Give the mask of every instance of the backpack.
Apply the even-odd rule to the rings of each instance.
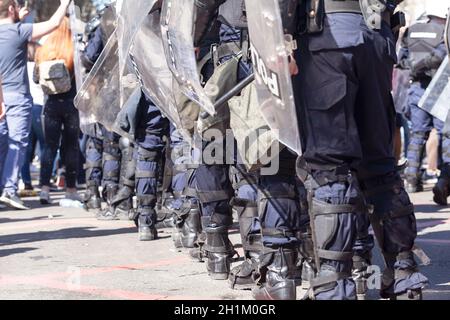
[[[39,68],[39,84],[41,85],[43,92],[47,95],[53,95],[65,93],[71,90],[71,77],[69,71],[65,65],[64,60],[54,60],[40,63]]]

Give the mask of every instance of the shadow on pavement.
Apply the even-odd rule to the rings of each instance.
[[[0,224],[5,223],[22,222],[35,221],[44,220],[48,219],[48,216],[40,216],[38,217],[29,218],[23,219],[16,219],[4,218],[0,218]],[[63,215],[53,215],[53,218],[58,218],[63,217]]]
[[[16,254],[24,253],[30,251],[36,250],[39,248],[14,248],[12,249],[6,249],[0,250],[0,258]]]
[[[77,228],[70,228],[58,230],[50,231],[39,231],[27,233],[2,236],[0,236],[0,245],[10,245],[28,243],[52,240],[69,239],[86,238],[90,238],[107,236],[125,234],[132,233],[136,233],[136,228],[133,227],[109,230],[99,230],[95,227],[81,227]]]
[[[434,204],[415,204],[414,206],[416,214],[418,214],[420,218],[420,213],[444,213],[448,212],[450,218],[450,207],[445,206],[441,206]]]

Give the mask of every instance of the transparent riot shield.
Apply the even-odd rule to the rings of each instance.
[[[444,38],[445,36],[445,42],[448,54],[450,55],[450,7],[447,16],[447,20],[445,29],[445,33]]]
[[[444,60],[425,92],[425,93],[419,102],[419,107],[428,112],[435,117],[445,122],[450,108],[450,70],[449,57],[447,56]]]
[[[301,156],[301,146],[298,122],[288,61],[289,50],[283,31],[281,17],[278,0],[245,0],[251,46],[252,59],[255,75],[257,91],[257,97],[262,115],[270,127],[278,137],[279,141],[294,151]]]
[[[80,119],[82,125],[88,124],[99,123],[105,126],[108,130],[113,131],[116,117],[120,110],[119,97],[119,71],[118,50],[117,39],[114,32],[83,84],[74,101],[75,106],[85,118]]]
[[[133,0],[132,6],[129,2],[123,1],[117,1],[116,6],[118,22],[117,23],[117,34],[119,46],[119,62],[121,71],[122,73],[125,69],[129,55],[130,48],[136,34],[149,12],[156,2],[156,0]]]
[[[81,13],[79,7],[75,6],[75,3],[72,1],[69,8],[70,20],[70,26],[73,39],[74,47],[74,70],[77,89],[78,90],[80,89],[83,82],[83,78],[85,73],[85,70],[81,62],[81,55],[83,34],[85,29],[85,24],[80,17]]]
[[[165,0],[162,7],[161,20],[162,37],[167,63],[179,84],[184,94],[197,103],[206,111],[211,115],[215,114],[214,106],[206,90],[202,87],[198,70],[194,45],[193,31],[195,18],[195,0]]]
[[[76,6],[74,1],[72,1],[69,7],[70,21],[70,26],[73,39],[74,47],[74,73],[77,91],[81,89],[86,72],[81,61],[81,55],[83,35],[85,28],[85,23],[81,19],[81,15],[80,8]],[[80,121],[80,127],[83,133],[90,135],[93,135],[94,131],[94,124],[88,114],[84,112],[80,111],[79,113]]]
[[[178,129],[182,128],[181,120],[177,108],[177,104],[173,92],[173,75],[168,66],[166,60],[161,37],[160,16],[160,12],[154,12],[146,17],[140,29],[137,33],[133,44],[131,48],[130,55],[137,73],[142,85],[142,89],[146,95],[150,98],[161,111]]]
[[[139,86],[138,80],[135,76],[129,56],[130,48],[136,34],[144,20],[156,2],[156,0],[134,0],[131,6],[130,2],[122,1],[118,1],[116,4],[117,16],[117,28],[116,32],[118,40],[119,52],[120,87],[121,97],[121,106],[128,103],[125,99],[133,93]]]
[[[410,71],[408,70],[394,69],[393,82],[393,88],[392,95],[393,93],[394,104],[395,108],[398,113],[403,113],[405,109],[407,101],[408,95],[408,91],[410,84]]]

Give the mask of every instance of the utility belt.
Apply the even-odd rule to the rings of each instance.
[[[306,188],[310,190],[313,190],[331,183],[350,183],[352,179],[353,174],[352,169],[349,165],[345,165],[330,167],[321,167],[320,170],[315,170],[308,165],[303,157],[298,157],[296,165],[296,172],[299,179],[304,183]]]
[[[387,1],[387,4],[381,1],[373,0],[307,0],[304,5],[303,9],[304,11],[301,17],[304,17],[303,22],[300,27],[300,33],[305,34],[305,33],[310,34],[319,33],[323,31],[324,18],[326,14],[341,13],[354,13],[363,15],[367,25],[371,29],[377,30],[381,28],[381,23],[384,22],[391,27],[394,33],[397,33],[401,27],[405,25],[405,17],[402,12],[392,13],[395,6],[392,1]]]

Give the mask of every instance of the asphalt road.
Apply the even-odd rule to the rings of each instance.
[[[47,207],[40,206],[36,199],[31,198],[26,201],[33,207],[31,211],[14,211],[0,208],[0,299],[201,299],[227,299],[232,300],[251,299],[251,291],[234,291],[229,288],[227,281],[218,281],[210,280],[206,272],[205,264],[191,261],[186,252],[173,249],[170,229],[159,230],[160,240],[149,242],[139,242],[134,223],[125,221],[115,221],[109,222],[97,221],[92,213],[79,209],[60,208],[57,203]],[[450,299],[450,208],[435,206],[431,200],[431,191],[411,196],[416,206],[418,233],[417,243],[431,259],[431,263],[420,268],[431,282],[424,293],[424,299]],[[234,243],[240,243],[238,231],[233,229],[231,238]],[[377,299],[377,290],[370,290],[370,299]],[[379,253],[375,251],[375,264],[381,264]]]

